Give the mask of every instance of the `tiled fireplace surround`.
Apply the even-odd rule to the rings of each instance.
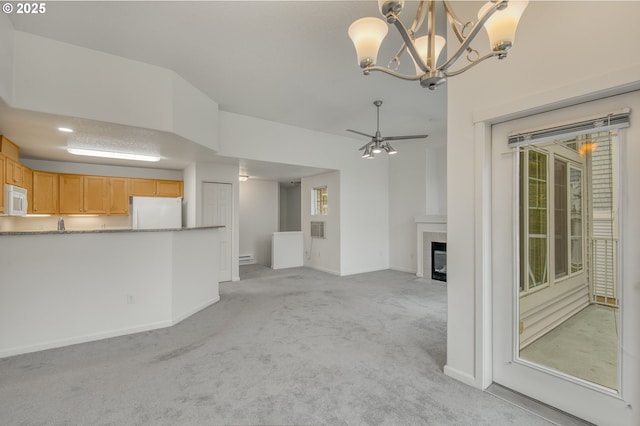
[[[421,216],[415,218],[417,236],[416,240],[417,242],[417,276],[431,279],[431,241],[442,242],[446,242],[447,231],[446,216]]]

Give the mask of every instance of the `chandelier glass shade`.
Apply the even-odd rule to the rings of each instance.
[[[477,22],[462,22],[456,15],[449,1],[443,1],[447,19],[459,43],[453,54],[445,60],[438,59],[446,43],[445,38],[436,34],[435,0],[424,0],[419,2],[415,17],[410,27],[406,27],[398,18],[404,7],[404,0],[378,0],[379,9],[386,21],[376,18],[361,18],[352,23],[348,32],[356,50],[358,63],[366,76],[372,71],[380,71],[405,80],[419,80],[421,85],[432,90],[445,83],[448,77],[458,75],[485,60],[494,57],[501,59],[506,58],[508,51],[513,45],[518,22],[528,4],[528,0],[491,0],[479,9]],[[388,24],[394,25],[403,39],[403,44],[385,68],[376,64],[379,49],[388,31]],[[490,44],[490,52],[482,56],[470,46],[483,27],[487,31]],[[416,75],[409,75],[398,72],[401,57],[406,51],[415,64]],[[454,70],[453,66],[464,56],[467,62]],[[417,36],[424,28],[427,34],[422,36]]]

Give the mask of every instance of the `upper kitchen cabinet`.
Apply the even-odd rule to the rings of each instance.
[[[21,187],[26,187],[26,184],[24,176],[25,170],[25,166],[19,163],[19,147],[5,136],[0,135],[0,152],[3,156],[4,173],[1,176],[4,183]]]
[[[129,180],[129,196],[136,196],[167,197],[183,197],[183,181],[164,180],[144,179],[139,179],[133,178]]]
[[[129,215],[129,193],[128,189],[129,179],[117,177],[108,177],[109,185],[109,214],[116,215]]]
[[[100,176],[89,176],[61,174],[59,177],[59,188],[60,214],[107,214],[109,210],[108,198],[108,178]]]
[[[32,188],[31,211],[36,214],[58,214],[59,186],[59,181],[58,174],[54,173],[37,171],[32,171]]]
[[[19,159],[19,147],[5,136],[0,135],[0,153],[1,153],[8,158],[18,161]]]
[[[5,183],[8,184],[17,186],[25,188],[26,184],[24,177],[25,170],[25,166],[14,160],[7,157],[5,161]]]

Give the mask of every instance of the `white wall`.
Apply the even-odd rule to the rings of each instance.
[[[171,75],[172,80],[173,122],[173,132],[199,144],[216,151],[219,149],[218,129],[218,104],[212,100],[203,93],[190,84],[180,76],[172,72]]]
[[[425,197],[426,209],[425,214],[428,216],[446,216],[447,212],[447,151],[446,144],[442,143],[433,146],[429,145],[426,150],[426,199]]]
[[[218,147],[217,124],[217,104],[170,70],[85,48],[14,30],[13,87],[12,107],[23,109],[89,119],[172,132],[215,151]]]
[[[279,186],[277,181],[251,180],[239,183],[239,255],[253,255],[259,265],[271,266],[271,252],[272,236],[274,232],[278,232],[279,218]]]
[[[341,208],[342,204],[341,191],[341,177],[339,172],[331,172],[309,177],[302,178],[301,184],[302,221],[301,226],[303,234],[304,252],[304,265],[319,270],[339,275],[342,273],[341,260]],[[327,215],[311,215],[312,194],[313,188],[327,187]],[[310,221],[320,221],[325,222],[325,238],[310,238]]]
[[[490,216],[486,210],[491,182],[486,179],[490,166],[485,146],[486,135],[474,126],[474,121],[481,122],[483,118],[502,115],[503,120],[519,114],[548,110],[567,104],[567,99],[582,100],[598,98],[600,92],[615,88],[610,92],[622,91],[624,87],[637,86],[640,73],[640,56],[633,54],[637,49],[635,43],[640,37],[640,28],[635,24],[640,12],[640,2],[530,2],[521,21],[514,47],[506,60],[486,62],[448,82],[447,196],[448,236],[448,303],[447,374],[479,387],[486,386],[491,381],[490,336],[487,326],[490,322],[490,312],[486,312],[486,293],[491,289],[487,273],[487,235]],[[455,6],[463,20],[473,16],[479,4],[472,2],[456,2]],[[627,381],[634,403],[634,411],[638,404],[637,375],[636,379]],[[639,324],[637,315],[629,318],[626,327],[637,334]],[[625,295],[637,306],[639,298],[637,289]],[[638,359],[638,345],[634,343],[626,349]],[[637,156],[628,161],[638,163],[640,153],[633,148],[628,154]],[[637,267],[629,278],[637,284],[640,273]],[[584,66],[585,58],[592,58],[598,66]],[[541,49],[540,46],[557,46],[560,39],[560,49]],[[596,31],[584,22],[598,22]],[[449,32],[448,40],[455,37]]]
[[[417,273],[416,245],[416,229],[415,216],[424,216],[426,201],[426,179],[427,141],[408,141],[398,147],[398,153],[389,157],[389,211],[390,267],[393,269],[413,273]]]
[[[212,238],[217,238],[217,230],[204,230],[165,232],[133,232],[58,234],[10,235],[1,236],[0,253],[0,357],[7,356],[148,330],[172,325],[198,310],[220,299],[218,295],[216,244],[211,244]]]
[[[7,15],[3,13],[0,17],[0,97],[8,104],[12,104],[13,78],[13,63],[14,41],[14,32],[10,21]]]
[[[331,262],[340,265],[339,273],[343,275],[386,269],[389,265],[388,164],[385,155],[372,161],[362,159],[357,151],[362,141],[313,131],[227,112],[220,111],[220,154],[225,156],[340,170],[340,262]],[[304,213],[304,190],[303,186],[302,207]],[[318,145],[326,148],[317,150]],[[305,229],[303,217],[302,229]]]

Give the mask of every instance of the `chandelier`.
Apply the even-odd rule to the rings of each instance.
[[[460,44],[456,51],[446,60],[439,62],[439,57],[446,43],[445,38],[435,33],[435,0],[420,1],[413,23],[408,29],[398,17],[404,6],[404,0],[378,0],[379,10],[386,19],[386,23],[381,19],[370,17],[358,19],[349,26],[348,34],[355,46],[358,62],[366,76],[372,71],[380,71],[405,80],[419,80],[422,87],[426,87],[432,90],[445,83],[447,78],[462,73],[488,58],[495,57],[503,60],[513,44],[518,22],[529,1],[492,0],[479,9],[477,21],[464,23],[455,15],[449,1],[443,0],[446,15],[453,31]],[[376,62],[379,49],[388,31],[387,23],[394,25],[401,35],[404,42],[393,58],[389,62],[387,67],[376,66]],[[481,57],[478,51],[469,46],[483,26],[487,31],[492,51]],[[409,75],[398,72],[400,57],[407,50],[415,65],[416,75]],[[450,69],[464,55],[467,60],[466,64],[455,70]],[[424,23],[426,28],[427,35],[415,37],[422,29]]]

